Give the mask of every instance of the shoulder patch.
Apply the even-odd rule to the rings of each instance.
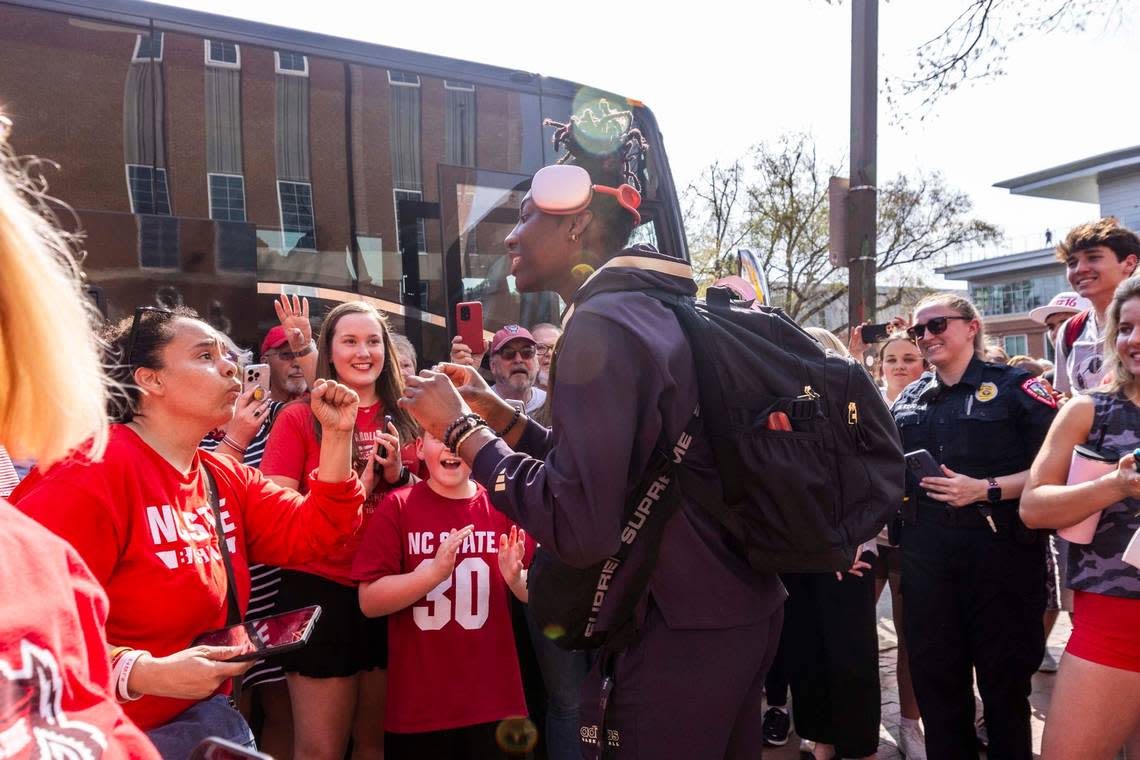
[[[1058,409],[1057,401],[1043,381],[1036,377],[1029,377],[1020,386],[1025,393],[1035,400],[1053,409]]]
[[[982,382],[979,386],[975,394],[976,400],[980,402],[986,402],[990,401],[998,395],[998,389],[995,383],[991,382]]]

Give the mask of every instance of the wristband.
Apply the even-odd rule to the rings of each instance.
[[[113,673],[116,697],[120,703],[139,700],[144,695],[131,693],[128,686],[130,673],[138,659],[143,655],[150,653],[144,650],[131,650],[121,656]]]
[[[495,433],[500,438],[505,437],[514,427],[522,416],[522,409],[518,407],[515,407],[513,416],[507,425],[502,430]]]
[[[407,485],[411,478],[411,472],[407,467],[402,465],[398,479],[394,482],[388,484],[390,488],[394,489]]]
[[[121,646],[117,646],[112,649],[110,653],[109,659],[112,669],[123,654],[132,651],[132,647]]]
[[[467,413],[454,421],[446,430],[443,439],[444,444],[455,454],[458,444],[458,438],[466,432],[468,432],[475,426],[481,425],[487,426],[486,421],[478,415],[474,413]]]
[[[246,453],[247,447],[243,447],[237,444],[235,440],[227,434],[222,437],[221,443],[229,446],[239,453],[243,455]]]

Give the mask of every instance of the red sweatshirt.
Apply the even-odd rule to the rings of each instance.
[[[104,630],[108,606],[106,596],[75,550],[0,499],[0,647],[0,758],[48,757],[159,758],[157,752],[114,700]]]
[[[74,545],[106,592],[111,606],[106,629],[110,643],[148,650],[157,657],[185,649],[198,634],[226,624],[226,576],[200,463],[210,468],[218,484],[220,509],[242,611],[248,606],[250,561],[280,566],[319,558],[358,526],[364,491],[355,475],[342,483],[322,483],[312,475],[308,497],[276,486],[256,470],[225,457],[198,450],[189,474],[180,473],[125,425],[114,425],[104,460],[94,464],[69,460],[32,483],[24,482],[13,495],[20,509]],[[125,706],[126,713],[146,730],[165,723],[194,702],[146,696]]]

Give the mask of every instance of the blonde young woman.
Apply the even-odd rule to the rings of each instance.
[[[41,750],[48,756],[100,756],[108,758],[158,758],[156,750],[116,703],[110,677],[105,625],[109,606],[105,593],[74,549],[0,499],[0,682],[0,749],[6,756],[23,757]],[[51,464],[87,440],[87,455],[97,459],[106,444],[105,384],[92,325],[94,315],[80,287],[68,246],[57,231],[25,201],[39,194],[14,161],[4,140],[9,123],[0,115],[0,442],[15,455]]]
[[[1129,758],[1140,757],[1140,569],[1122,559],[1127,546],[1140,531],[1140,474],[1136,469],[1140,431],[1140,277],[1133,277],[1120,284],[1106,313],[1105,352],[1107,385],[1087,395],[1077,395],[1063,407],[1033,464],[1021,505],[1021,514],[1027,525],[1042,528],[1068,528],[1099,511],[1101,515],[1091,543],[1068,545],[1068,584],[1074,590],[1073,631],[1062,659],[1043,742],[1043,757],[1052,760],[1113,758],[1124,745]],[[1066,486],[1074,446],[1084,444],[1121,455],[1117,467],[1093,481]]]

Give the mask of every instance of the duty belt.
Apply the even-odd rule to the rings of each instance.
[[[917,523],[928,521],[955,528],[990,528],[978,504],[972,504],[961,507],[953,507],[943,503],[919,497],[917,501]],[[987,504],[991,511],[992,518],[998,529],[1005,529],[1014,523],[1018,508],[1018,500],[1006,500],[995,504]]]

